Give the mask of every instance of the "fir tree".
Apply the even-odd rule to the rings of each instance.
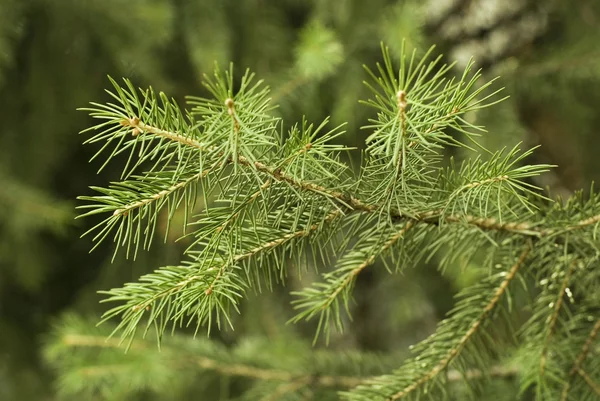
[[[436,257],[441,271],[455,263],[478,271],[481,279],[458,294],[455,306],[433,334],[412,349],[412,356],[392,371],[381,372],[390,363],[363,356],[348,363],[342,355],[311,352],[311,358],[275,357],[275,351],[255,344],[245,352],[219,350],[201,340],[194,350],[196,368],[221,376],[243,376],[253,382],[244,393],[245,399],[283,399],[336,397],[349,400],[462,399],[492,392],[498,377],[517,375],[518,391],[533,393],[533,399],[583,400],[598,397],[597,334],[600,329],[597,260],[598,195],[576,195],[565,203],[551,201],[530,181],[553,166],[526,163],[534,149],[524,150],[519,145],[491,153],[477,139],[485,130],[468,119],[469,114],[503,100],[470,61],[458,77],[431,50],[422,56],[401,49],[398,65],[384,46],[383,63],[368,71],[371,97],[363,102],[378,113],[369,123],[361,165],[355,170],[344,160],[353,149],[337,144],[342,128],[304,121],[287,129],[273,111],[268,89],[248,71],[237,82],[232,68],[204,78],[210,97],[189,97],[187,110],[164,94],[113,81],[112,102],[92,104],[87,110],[101,122],[85,131],[88,143],[101,145],[97,155],[103,167],[119,156],[123,161],[121,180],[106,187],[91,187],[98,195],[82,196],[84,216],[103,215],[107,217],[90,230],[97,244],[110,239],[131,258],[151,245],[162,211],[170,222],[182,210],[184,237],[190,239],[183,264],[163,267],[125,286],[102,292],[111,306],[102,319],[116,323],[110,337],[119,335],[122,341],[99,342],[97,335],[65,334],[48,349],[50,360],[63,365],[63,384],[69,393],[81,390],[81,375],[98,379],[84,385],[82,390],[106,392],[106,379],[151,390],[161,386],[153,377],[168,381],[169,373],[157,359],[181,356],[193,343],[180,344],[182,351],[151,352],[136,336],[152,336],[161,343],[164,333],[191,326],[195,331],[231,328],[245,297],[310,270],[319,268],[322,277],[292,292],[292,304],[297,313],[289,322],[315,321],[315,343],[322,336],[327,343],[352,313],[352,296],[357,277],[380,259],[390,273],[398,273]],[[107,348],[98,371],[89,372],[88,358],[65,358],[65,353],[101,346]],[[136,356],[129,363],[147,363],[145,369],[118,362],[125,357],[116,350],[123,341]],[[444,157],[446,150],[459,148],[473,156],[459,161]],[[112,360],[127,373],[113,370]],[[215,384],[207,378],[205,390]]]

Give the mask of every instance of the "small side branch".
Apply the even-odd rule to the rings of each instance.
[[[225,376],[240,376],[258,380],[269,381],[276,381],[302,383],[302,385],[314,384],[324,387],[342,387],[349,388],[358,385],[364,381],[367,377],[353,376],[319,375],[321,374],[310,375],[277,369],[262,368],[240,363],[227,363],[203,356],[190,357],[191,362],[201,369],[215,371]],[[69,334],[62,337],[62,343],[71,347],[95,347],[121,349],[121,345],[120,341],[116,339],[107,339],[101,336]],[[143,341],[138,341],[132,345],[132,350],[136,350],[142,352],[148,352],[149,349]],[[167,347],[163,347],[162,352],[174,351]]]
[[[272,182],[271,180],[267,180],[264,184],[262,184],[258,190],[247,198],[244,202],[242,206],[246,207],[251,204],[266,190],[270,187]],[[226,227],[237,219],[241,215],[243,210],[241,209],[232,215],[223,223],[216,229],[217,233],[223,231]]]
[[[211,283],[204,292],[208,296],[212,294],[215,286],[228,268],[242,261],[274,248],[295,238],[306,236],[319,227],[315,223],[312,226],[306,229],[287,234],[275,240],[267,242],[245,253],[233,256],[230,261],[223,263]],[[171,295],[183,289],[192,283],[205,278],[204,275],[197,274],[188,277],[175,285],[156,294],[131,308],[136,311],[147,308],[157,300]]]
[[[205,177],[212,171],[210,170],[205,170],[177,183],[166,189],[156,193],[147,198],[124,205],[122,208],[116,209],[113,213],[114,216],[121,215],[126,216],[133,210],[138,209],[146,205],[159,200],[165,197],[170,195],[180,189],[185,187],[194,181],[196,181]]]
[[[600,385],[597,384],[583,369],[579,368],[578,367],[577,372],[584,380],[588,385],[595,393],[596,395],[600,396]]]
[[[570,389],[572,377],[581,370],[580,367],[583,362],[586,358],[596,337],[600,331],[600,319],[598,319],[587,337],[581,350],[575,361],[573,366],[570,371],[568,380],[565,382],[562,393],[561,397],[561,401],[567,401],[568,393]],[[600,394],[599,392],[596,393]]]
[[[571,230],[577,229],[584,228],[591,225],[594,225],[600,222],[600,214],[599,214],[586,219],[584,219],[580,221],[574,225],[568,228]]]
[[[549,322],[546,336],[542,350],[539,368],[540,372],[540,376],[544,376],[547,359],[547,356],[551,338],[555,328],[568,284],[576,266],[577,260],[572,261],[563,281],[556,301],[554,307],[553,312],[550,318],[550,322]]]
[[[470,189],[484,185],[498,182],[505,181],[509,179],[509,175],[501,175],[503,176],[492,177],[481,181],[477,181],[467,184],[466,184],[460,189],[458,190],[466,189]]]
[[[205,291],[205,295],[212,295],[215,285],[225,272],[227,268],[232,266],[246,259],[248,259],[260,253],[277,247],[291,240],[308,236],[319,228],[319,225],[315,223],[306,229],[287,234],[275,240],[267,242],[245,253],[234,256],[230,262],[225,263],[220,267],[219,271],[209,286]],[[341,214],[337,211],[334,211],[325,218],[325,222],[329,222]],[[185,283],[185,285],[194,280],[200,278],[200,276],[191,276]]]
[[[279,381],[289,383],[291,387],[286,392],[310,385],[317,385],[323,387],[334,387],[353,388],[374,377],[368,376],[343,376],[335,375],[298,373],[279,369],[261,368],[241,363],[227,363],[205,356],[186,356],[187,360],[201,369],[214,371],[225,376],[237,376],[266,381]],[[69,347],[90,347],[99,348],[122,349],[122,343],[117,339],[96,335],[68,334],[61,337],[61,343]],[[518,372],[512,368],[495,367],[491,369],[490,374],[494,377],[503,378],[515,376]],[[137,352],[152,352],[157,348],[150,346],[144,339],[133,343],[130,349]],[[458,381],[463,379],[463,375],[457,371],[450,371],[447,378],[451,381]],[[467,378],[476,379],[483,377],[482,371],[470,370],[466,372]],[[162,353],[175,354],[175,350],[167,346],[162,346]],[[123,365],[114,365],[120,367]]]
[[[412,228],[416,224],[412,221],[409,221],[405,226],[391,237],[383,246],[378,253],[375,253],[370,256],[362,263],[352,270],[350,272],[340,285],[330,294],[325,303],[321,307],[321,311],[329,307],[340,293],[342,291],[349,286],[362,270],[374,263],[378,255],[385,252],[404,236],[406,232]]]
[[[504,279],[497,288],[492,298],[484,308],[479,318],[475,320],[467,331],[458,342],[446,355],[443,359],[428,372],[409,386],[394,394],[386,400],[390,401],[398,400],[403,398],[431,380],[439,374],[448,368],[453,359],[460,354],[462,350],[477,332],[482,325],[484,321],[498,305],[509,285],[516,276],[518,271],[524,263],[531,249],[529,245],[521,254],[518,260],[511,268]]]

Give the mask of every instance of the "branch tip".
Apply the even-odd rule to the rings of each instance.
[[[228,109],[228,114],[233,115],[234,111],[235,104],[233,99],[231,98],[227,98],[224,103],[225,105]]]
[[[397,93],[397,97],[398,107],[402,113],[406,108],[407,106],[406,96],[406,92],[403,90],[399,90]]]

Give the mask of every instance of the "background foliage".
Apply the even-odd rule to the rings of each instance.
[[[574,5],[556,1],[432,1],[428,4],[407,1],[263,1],[140,0],[136,1],[0,0],[0,201],[0,399],[60,399],[73,393],[80,377],[57,383],[49,361],[59,360],[65,332],[84,334],[93,329],[81,315],[95,319],[104,310],[95,291],[121,285],[162,264],[177,263],[185,243],[154,246],[151,252],[141,252],[134,263],[118,258],[111,264],[113,248],[103,244],[90,255],[91,239],[78,239],[91,222],[74,221],[74,198],[87,192],[89,183],[117,179],[121,172],[110,166],[96,177],[99,164],[87,164],[95,149],[84,147],[76,133],[92,124],[84,113],[73,111],[91,100],[107,99],[102,90],[110,85],[105,75],[130,77],[141,88],[150,85],[183,101],[183,96],[206,94],[200,83],[201,75],[212,71],[215,62],[250,68],[272,87],[274,100],[282,105],[278,112],[287,121],[300,121],[304,113],[312,122],[330,115],[334,125],[347,121],[345,140],[349,146],[360,146],[369,132],[358,130],[373,112],[356,102],[367,97],[362,66],[380,60],[379,41],[385,41],[397,57],[402,37],[410,48],[425,49],[433,43],[461,68],[472,54],[490,77],[501,75],[510,100],[472,116],[493,134],[485,137],[487,147],[499,148],[523,141],[531,145],[542,143],[536,162],[560,165],[536,184],[550,187],[551,193],[565,196],[599,178],[595,129],[600,122],[600,55],[597,48],[600,2],[585,0]],[[357,307],[345,334],[331,339],[333,349],[371,351],[400,353],[432,332],[438,320],[453,306],[452,295],[479,278],[450,265],[443,277],[432,262],[399,276],[389,276],[382,265],[363,273],[355,286]],[[312,337],[312,326],[287,327],[281,324],[289,317],[287,292],[266,292],[246,303],[235,331],[215,335],[224,345],[234,345],[230,352],[216,344],[175,337],[173,349],[205,348],[227,360],[229,352],[239,353],[248,360],[257,361],[264,338],[288,345],[281,353],[283,359],[312,353],[304,343]],[[109,383],[88,398],[104,399],[136,396],[144,400],[169,395],[178,400],[192,395],[205,369],[178,374],[186,361],[149,351],[138,366],[157,368],[137,376],[135,366],[118,392]],[[364,376],[379,373],[396,365],[376,355],[363,355]],[[234,375],[221,381],[214,393],[234,395],[246,383]],[[121,354],[103,356],[93,352],[79,356],[93,365],[98,357],[119,358]],[[81,373],[89,380],[92,369]],[[76,314],[61,318],[66,311]]]

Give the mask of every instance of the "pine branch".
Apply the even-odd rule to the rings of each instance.
[[[555,166],[547,165],[537,165],[533,166],[521,165],[522,161],[532,153],[533,149],[520,153],[519,145],[515,145],[508,153],[505,148],[493,154],[489,160],[484,161],[478,157],[465,163],[458,169],[452,164],[446,173],[439,178],[444,181],[442,190],[450,192],[446,199],[445,212],[455,214],[457,209],[465,213],[475,208],[482,216],[488,216],[492,214],[491,207],[495,207],[500,221],[503,215],[510,214],[517,216],[524,213],[523,208],[529,213],[533,213],[535,208],[528,197],[546,199],[536,192],[536,188],[523,180],[538,175]],[[492,199],[498,199],[494,203]]]
[[[314,224],[306,229],[287,234],[282,237],[263,244],[243,254],[236,255],[232,260],[231,264],[223,264],[215,278],[206,291],[206,296],[211,294],[215,284],[229,266],[234,265],[242,261],[253,257],[262,252],[264,252],[282,245],[292,240],[308,236],[319,228],[319,225]],[[329,222],[339,215],[338,211],[333,212],[325,218],[325,222]],[[190,278],[194,280],[194,277]]]
[[[577,372],[585,381],[588,385],[594,392],[596,395],[600,396],[600,384],[594,382],[592,378],[583,370],[579,368],[578,367]]]
[[[483,322],[488,316],[497,306],[505,292],[509,284],[515,277],[530,252],[530,248],[527,248],[520,256],[517,262],[511,268],[503,281],[499,285],[490,301],[484,308],[482,313],[478,319],[473,322],[469,329],[461,338],[456,346],[450,350],[444,359],[443,359],[432,369],[424,376],[412,385],[392,395],[389,400],[398,400],[403,398],[430,380],[448,367],[451,361],[458,355],[479,329]]]
[[[397,211],[390,211],[390,217],[397,219],[412,219],[416,222],[422,222],[437,225],[440,220],[446,223],[465,223],[485,230],[496,231],[507,231],[525,236],[536,237],[550,236],[558,232],[563,232],[581,229],[600,222],[600,214],[580,220],[559,230],[551,227],[543,227],[539,223],[527,222],[499,222],[494,218],[479,217],[466,214],[457,214],[445,215],[444,210],[440,209],[413,216],[409,216]],[[356,198],[323,186],[289,176],[284,171],[277,167],[269,166],[259,161],[252,163],[242,156],[238,156],[237,162],[242,165],[253,168],[257,171],[265,174],[279,182],[284,182],[297,189],[310,192],[334,200],[338,206],[347,209],[370,213],[380,210],[380,206],[366,203]],[[199,150],[203,149],[203,144],[173,132],[165,132],[164,137],[190,146]],[[149,127],[143,123],[149,132],[162,131],[155,127]]]
[[[440,220],[446,223],[465,222],[486,230],[508,231],[530,236],[543,236],[552,235],[558,230],[547,227],[542,227],[533,223],[521,222],[497,222],[495,218],[484,218],[467,215],[446,214],[445,209],[408,216],[393,210],[389,211],[390,218],[402,219],[409,218],[437,225]],[[245,157],[240,155],[235,162],[252,168],[280,182],[284,182],[295,188],[327,197],[340,207],[347,209],[372,213],[381,210],[381,205],[369,204],[354,197],[332,189],[288,175],[280,167],[270,166],[258,161],[252,162]],[[138,117],[132,117],[121,121],[122,125],[130,128],[133,135],[138,135],[143,132],[147,132],[169,140],[199,150],[206,150],[206,145],[188,136],[164,130],[142,122]],[[599,214],[582,220],[562,230],[574,230],[595,224],[600,220]],[[472,182],[462,186],[469,189],[481,187],[485,180]],[[232,110],[235,105],[232,99],[228,97],[227,110]],[[162,190],[153,196],[159,199],[165,191],[170,192],[169,188]],[[112,227],[116,225],[116,220],[108,220],[104,222]],[[140,200],[135,206],[148,204],[150,200]],[[104,234],[109,234],[107,229],[95,238],[104,238]],[[543,170],[534,170],[526,172],[529,175],[538,173]],[[226,159],[220,167],[235,161]],[[230,116],[234,121],[239,121],[233,112]],[[176,183],[171,190],[179,188]],[[499,182],[492,178],[489,182]],[[502,178],[508,174],[501,174]]]
[[[81,196],[77,199],[95,202],[89,205],[78,206],[78,209],[91,209],[77,217],[80,218],[102,213],[111,213],[108,217],[99,224],[87,231],[83,236],[98,230],[94,238],[97,246],[114,231],[114,241],[117,245],[113,259],[121,246],[127,245],[127,255],[129,255],[132,241],[135,248],[133,254],[135,259],[140,243],[146,250],[150,247],[155,231],[158,214],[166,205],[169,217],[169,223],[175,211],[183,202],[185,209],[183,226],[187,226],[187,219],[194,207],[197,197],[195,184],[201,179],[212,173],[214,170],[207,169],[191,175],[181,174],[178,182],[173,184],[173,171],[168,171],[142,176],[132,176],[136,180],[125,181],[113,184],[107,188],[91,187],[104,195],[98,196]],[[170,230],[168,225],[165,234]]]
[[[291,350],[289,341],[283,343],[280,351],[286,351],[282,358],[275,357],[279,351],[278,341],[246,342],[237,346],[227,347],[207,340],[178,335],[166,340],[159,351],[150,339],[138,339],[129,349],[129,353],[123,353],[123,347],[117,339],[106,339],[105,328],[101,330],[75,316],[67,316],[53,331],[53,336],[46,344],[44,355],[50,366],[58,369],[61,393],[70,396],[83,396],[80,382],[85,379],[87,388],[91,391],[107,385],[111,390],[127,396],[129,391],[150,390],[158,396],[172,392],[174,386],[154,386],[162,379],[156,376],[168,371],[172,382],[187,376],[195,380],[200,371],[204,379],[198,384],[205,386],[212,382],[219,382],[222,377],[236,377],[248,379],[252,386],[244,394],[244,399],[278,399],[285,395],[298,395],[309,388],[333,396],[335,390],[353,387],[374,378],[373,374],[379,373],[387,366],[394,363],[395,358],[359,353],[348,354],[346,358],[335,352],[323,350],[312,350],[301,343],[295,344]],[[448,371],[448,381],[461,382],[465,377],[474,380],[484,379],[483,372],[476,370],[470,370],[466,372]],[[514,368],[498,366],[489,370],[492,378],[504,379],[513,376],[517,373]]]
[[[121,121],[122,126],[132,128],[131,135],[134,137],[148,133],[167,139],[171,141],[185,145],[202,151],[211,150],[215,150],[206,145],[191,138],[174,132],[170,132],[147,124],[142,121],[141,122],[139,117],[135,116]]]
[[[334,394],[335,389],[348,388],[359,383],[371,374],[378,373],[389,363],[375,355],[356,353],[351,353],[346,357],[339,355],[332,359],[332,353],[327,351],[315,351],[303,343],[278,340],[261,341],[257,339],[228,347],[211,341],[178,335],[166,340],[160,350],[153,346],[153,339],[138,339],[125,354],[119,340],[106,338],[106,328],[99,329],[92,324],[74,316],[66,317],[55,329],[45,348],[45,357],[51,367],[58,368],[62,394],[73,396],[82,396],[81,380],[85,379],[87,388],[92,391],[108,386],[115,392],[125,395],[132,391],[149,390],[159,396],[171,392],[183,376],[196,381],[199,373],[204,379],[198,383],[200,388],[221,382],[222,377],[234,376],[247,379],[244,393],[251,399],[262,399],[278,388],[282,393],[287,384],[294,383],[294,393],[300,393],[309,387]],[[155,386],[154,383],[164,381],[159,375],[167,372],[172,381],[170,386]],[[258,392],[254,398],[249,397],[255,388],[269,390]],[[360,364],[360,370],[348,364],[349,360]],[[288,386],[286,392],[293,391]]]
[[[195,365],[204,370],[213,370],[225,376],[241,376],[259,380],[291,382],[300,387],[312,384],[327,387],[343,387],[348,388],[357,386],[373,377],[368,376],[304,375],[300,375],[284,370],[269,369],[238,363],[232,364],[205,357],[194,355],[193,360]],[[116,339],[108,339],[104,336],[98,335],[67,334],[61,337],[61,342],[64,346],[75,349],[83,347],[106,348],[121,350],[123,345]],[[518,371],[513,368],[509,369],[503,368],[495,368],[490,371],[494,377],[503,378],[514,376]],[[131,351],[148,352],[153,352],[151,345],[140,341],[131,346]],[[460,381],[464,379],[462,373],[457,371],[450,371],[447,378],[451,381]],[[477,370],[469,370],[466,375],[469,379],[477,379],[483,376],[482,372]],[[168,353],[173,352],[168,346],[163,346],[161,352]],[[293,392],[298,388],[290,388],[284,392]]]
[[[600,225],[599,194],[584,202],[580,194],[564,204],[551,202],[528,181],[553,166],[525,164],[533,150],[520,151],[519,146],[474,159],[442,169],[443,154],[450,146],[487,152],[475,140],[484,129],[471,123],[465,114],[496,104],[496,91],[486,94],[493,81],[480,83],[481,73],[470,62],[460,77],[450,77],[452,65],[441,64],[441,57],[428,61],[431,50],[420,60],[402,51],[397,71],[388,50],[383,48],[384,60],[367,84],[375,96],[366,102],[378,113],[366,128],[372,130],[366,141],[365,158],[357,175],[339,156],[350,149],[332,142],[343,133],[338,127],[325,132],[326,120],[316,127],[304,120],[284,134],[281,121],[270,115],[269,91],[247,71],[235,86],[232,68],[222,74],[218,68],[204,83],[213,98],[189,98],[190,112],[150,89],[138,93],[128,80],[124,89],[114,83],[116,104],[93,104],[91,116],[104,120],[88,143],[105,142],[99,153],[114,145],[104,165],[118,155],[129,152],[121,182],[95,190],[102,195],[85,197],[87,214],[111,213],[107,219],[91,230],[99,242],[114,231],[118,246],[149,246],[160,211],[167,204],[170,218],[183,203],[187,220],[199,188],[207,208],[190,224],[193,241],[185,253],[193,259],[181,265],[163,267],[133,283],[105,292],[118,305],[105,313],[102,321],[115,317],[122,319],[115,330],[131,341],[143,318],[146,323],[144,335],[154,326],[159,340],[168,326],[197,325],[195,329],[228,323],[249,288],[260,289],[263,282],[284,281],[288,259],[303,262],[307,254],[314,256],[313,266],[335,266],[322,281],[297,292],[294,306],[300,311],[292,321],[320,316],[316,332],[329,333],[330,325],[342,330],[342,308],[348,315],[353,286],[359,274],[380,257],[390,272],[418,262],[436,260],[442,271],[455,262],[470,266],[484,258],[488,272],[478,283],[462,291],[452,312],[432,336],[415,347],[416,355],[391,374],[373,378],[342,395],[352,401],[414,399],[439,394],[454,375],[489,378],[498,359],[501,324],[490,324],[498,316],[509,327],[514,297],[510,290],[518,280],[525,285],[523,265],[543,291],[534,294],[534,314],[525,327],[523,348],[536,354],[523,365],[532,367],[521,372],[523,389],[533,384],[538,397],[558,395],[567,375],[570,381],[576,374],[595,392],[594,367],[577,358],[572,368],[574,350],[566,346],[569,336],[586,330],[585,312],[596,310],[598,299],[588,291],[597,278],[591,267],[598,262],[597,230]],[[315,382],[302,375],[274,376],[246,372],[243,364],[235,364],[231,374],[287,383],[256,384],[254,397],[282,397],[300,393]],[[204,366],[227,376],[225,371],[207,361]],[[582,300],[582,306],[574,305],[573,293]],[[146,173],[134,175],[142,167]]]
[[[346,399],[354,401],[371,400],[383,400],[418,399],[422,395],[428,393],[430,397],[435,388],[433,382],[441,372],[446,371],[480,332],[489,316],[498,308],[500,302],[506,294],[509,285],[516,277],[531,251],[531,244],[528,244],[508,271],[501,275],[502,280],[496,284],[495,288],[479,313],[474,317],[469,313],[463,311],[468,304],[481,304],[482,298],[486,297],[482,292],[488,292],[471,290],[475,295],[464,293],[463,303],[459,302],[450,318],[442,322],[434,335],[418,345],[418,357],[405,363],[404,366],[389,376],[383,376],[375,380],[368,382],[343,395]],[[468,328],[461,337],[455,340],[451,339],[448,345],[442,345],[443,339],[465,325],[466,318],[470,320]],[[481,360],[482,354],[477,358]],[[479,346],[485,347],[485,344]]]
[[[267,165],[259,161],[254,161],[248,160],[244,155],[239,155],[230,161],[228,158],[227,163],[236,162],[241,165],[252,168],[261,173],[263,173],[279,182],[284,182],[300,190],[311,192],[333,199],[342,205],[358,210],[369,210],[371,206],[365,205],[357,199],[348,198],[342,193],[307,181],[299,180],[283,172],[280,168]],[[138,122],[135,127],[168,139],[194,148],[200,150],[204,150],[205,146],[201,143],[176,133],[164,131],[158,128],[146,125],[134,116],[133,120]],[[228,103],[233,108],[233,101],[229,99]],[[239,121],[233,116],[234,121]]]
[[[344,387],[348,388],[358,385],[366,379],[366,377],[322,375],[304,375],[284,370],[270,369],[239,363],[227,363],[211,358],[195,355],[192,360],[196,366],[204,370],[210,370],[215,371],[224,376],[240,376],[263,381],[272,381],[293,382],[303,387],[310,384],[327,387]],[[92,347],[109,348],[117,350],[122,350],[122,346],[121,342],[115,339],[107,339],[103,336],[69,334],[61,338],[61,342],[65,346],[73,348],[86,347]],[[130,347],[130,351],[146,352],[150,352],[152,348],[148,345],[140,342],[137,342]],[[161,352],[169,354],[175,351],[168,347],[162,347]]]
[[[123,206],[122,208],[116,209],[113,213],[114,216],[118,216],[120,215],[126,217],[132,210],[140,208],[148,204],[162,199],[183,188],[193,182],[205,177],[206,175],[210,173],[210,170],[205,170],[177,183],[171,186],[166,189],[160,191],[147,198],[132,202]]]
[[[568,396],[569,391],[571,386],[571,381],[574,375],[580,372],[580,367],[590,351],[595,338],[600,331],[600,319],[598,319],[587,337],[580,352],[575,360],[573,366],[569,372],[567,380],[565,382],[561,396],[561,401],[566,401]],[[600,394],[597,390],[596,394]],[[593,386],[590,387],[594,388]]]
[[[549,322],[547,326],[547,331],[543,345],[539,364],[540,378],[544,376],[548,352],[550,343],[557,321],[560,312],[564,297],[572,275],[577,264],[577,260],[574,260],[570,265],[563,280],[555,302],[552,314],[550,315]]]
[[[154,324],[161,335],[169,322],[174,326],[189,314],[197,319],[197,331],[204,322],[208,326],[207,331],[211,328],[213,311],[217,312],[217,323],[220,328],[219,314],[231,325],[228,316],[229,304],[237,309],[237,304],[245,290],[243,283],[237,273],[240,263],[274,251],[292,241],[307,237],[321,228],[321,224],[313,223],[309,227],[272,239],[242,253],[230,257],[226,257],[218,264],[218,259],[210,258],[205,263],[201,260],[183,266],[162,268],[141,278],[139,283],[128,283],[124,287],[101,292],[109,297],[102,302],[120,302],[119,306],[112,308],[103,315],[102,322],[120,316],[122,320],[113,333],[122,330],[122,339],[129,337],[131,341],[138,325],[146,311],[150,311],[145,331]],[[329,223],[339,216],[339,212],[333,211],[323,219],[323,224]]]
[[[342,291],[349,286],[362,271],[363,270],[374,263],[377,255],[372,255],[362,263],[352,270],[350,272],[339,287],[331,294],[326,303],[322,308],[328,307],[339,294]],[[379,253],[380,254],[385,252],[391,248],[399,239],[403,237],[406,232],[413,226],[413,222],[409,221],[404,227],[395,234],[384,244]]]
[[[377,258],[386,254],[414,225],[414,221],[409,221],[401,227],[385,228],[374,227],[369,230],[365,244],[355,244],[350,252],[340,258],[337,263],[334,271],[324,274],[325,283],[317,283],[300,291],[291,292],[298,298],[292,302],[295,310],[300,310],[291,321],[310,320],[318,315],[319,321],[314,340],[316,341],[321,331],[325,332],[327,341],[329,341],[329,327],[332,320],[340,332],[343,328],[340,303],[349,315],[349,302],[353,285],[358,275],[366,268],[374,263]],[[360,225],[356,230],[363,230]]]

